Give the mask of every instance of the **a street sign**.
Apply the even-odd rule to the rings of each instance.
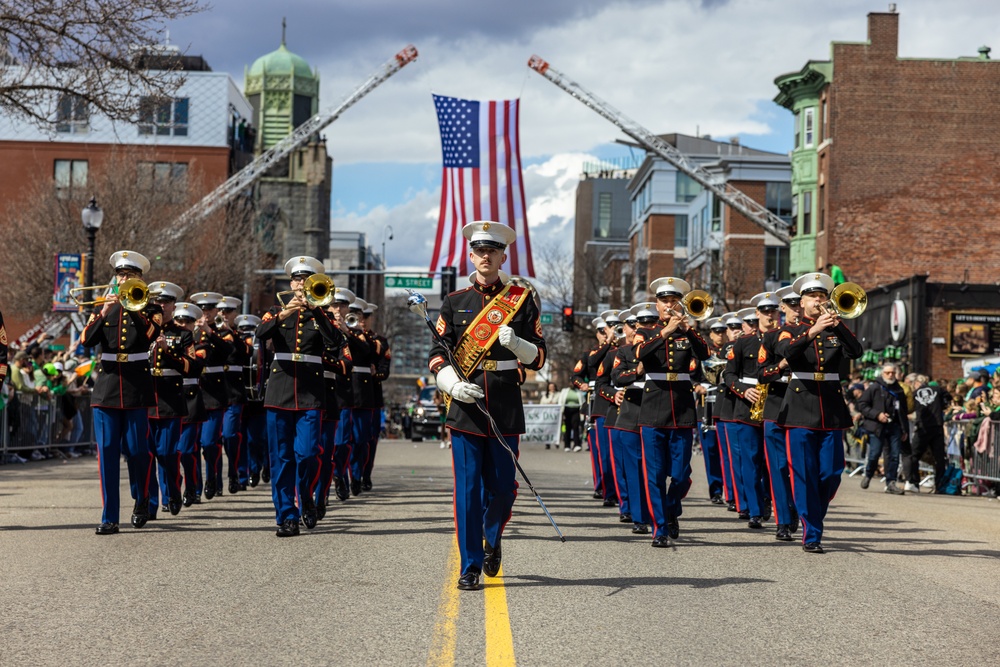
[[[544,325],[549,325],[553,324],[553,313],[541,313],[540,318],[540,323]]]
[[[433,286],[433,278],[428,277],[406,276],[386,276],[384,280],[386,288],[402,288],[425,289],[431,289]]]

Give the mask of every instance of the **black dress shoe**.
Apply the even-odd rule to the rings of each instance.
[[[239,486],[239,490],[242,491],[246,491],[247,489],[247,484],[245,483],[240,483]]]
[[[593,495],[594,500],[595,499],[603,499],[603,493],[600,491],[595,491]]]
[[[326,512],[327,508],[325,499],[320,502],[316,504],[316,514],[318,520],[322,520],[326,516]]]
[[[764,505],[761,517],[763,521],[767,521],[771,519],[772,515],[772,504],[768,503]]]
[[[366,492],[371,491],[373,487],[370,479],[363,479],[362,482],[362,490]]]
[[[350,494],[346,480],[340,476],[335,479],[335,492],[338,499],[342,501],[346,501],[350,498]]]
[[[752,529],[762,529],[763,527],[762,518],[758,516],[754,516],[749,519],[748,523],[748,527]]]
[[[263,468],[260,474],[260,479],[265,483],[270,483],[270,473],[268,468]]]
[[[810,553],[816,553],[820,554],[825,553],[822,545],[818,542],[811,542],[803,545],[803,551]]]
[[[203,491],[206,500],[211,500],[216,494],[216,488],[214,480],[206,480]]]
[[[185,507],[189,507],[196,503],[196,497],[194,493],[185,493],[183,500],[183,504]]]
[[[261,476],[259,472],[251,473],[249,483],[251,487],[255,488],[258,484],[260,480]]]
[[[622,523],[629,523],[633,522],[632,515],[628,513],[621,513],[618,520]]]
[[[456,587],[461,590],[477,590],[480,588],[479,579],[479,573],[475,572],[470,572],[462,575],[459,579]]]
[[[711,502],[717,505],[721,505],[726,504],[721,494],[716,494],[711,497]]]
[[[278,537],[285,537],[298,536],[300,533],[297,520],[291,519],[285,521],[277,528],[276,535]]]
[[[735,502],[731,501],[727,504],[727,511],[734,512],[738,511],[737,510]]]
[[[485,556],[483,566],[483,572],[486,576],[493,577],[497,576],[501,566],[502,551],[500,538],[498,538],[497,543],[495,547],[491,547],[488,543],[484,543]]]
[[[634,534],[648,534],[650,530],[648,524],[643,524],[635,523],[631,531]]]
[[[775,539],[779,541],[792,541],[793,539],[791,532],[788,525],[779,525],[776,532]]]
[[[655,548],[670,548],[670,541],[667,535],[660,535],[652,539],[651,546]]]
[[[360,480],[351,480],[350,487],[351,493],[354,497],[360,495],[362,491],[361,484]]]
[[[228,485],[228,489],[230,494],[236,494],[239,490],[239,485],[238,481],[234,479],[230,479]]]
[[[101,535],[106,535],[117,534],[119,531],[119,525],[116,523],[104,522],[97,527],[94,534]]]
[[[745,520],[743,521],[749,520],[750,516],[748,510],[743,510],[738,513],[738,519],[741,520]]]
[[[612,507],[617,505],[618,503],[616,499],[608,498],[603,501],[603,506],[606,507]]]
[[[301,520],[306,528],[311,530],[316,526],[318,519],[316,506],[312,499],[313,498],[306,498],[302,512]]]
[[[168,509],[171,515],[177,516],[181,510],[182,505],[182,501],[178,498],[176,499],[171,499],[168,504]]]
[[[149,502],[148,498],[141,498],[136,503],[131,518],[132,525],[136,528],[140,528],[144,526],[149,519],[149,510],[148,506]]]
[[[666,524],[667,528],[667,535],[672,539],[677,539],[679,536],[679,522],[677,517],[672,517],[668,516]]]

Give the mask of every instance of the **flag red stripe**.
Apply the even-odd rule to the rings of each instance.
[[[497,132],[496,121],[496,102],[491,100],[488,104],[488,121],[489,125],[488,140],[489,144],[488,149],[488,161],[490,181],[490,220],[496,220],[499,213],[497,186],[497,166],[496,143]]]
[[[512,102],[506,100],[503,105],[504,140],[505,152],[504,168],[506,177],[506,197],[507,217],[509,225],[517,232],[516,220],[514,212],[514,194],[511,164],[510,117],[510,109]],[[520,275],[519,249],[517,239],[508,250],[512,275]]]
[[[523,246],[527,267],[527,277],[535,278],[526,207],[527,208],[526,200],[524,191],[523,172],[520,154],[519,121],[519,99],[515,105],[515,114],[513,132],[515,139],[515,154],[517,165],[518,182],[520,194],[520,202],[522,214],[523,229],[519,230],[521,238],[523,238]]]
[[[431,261],[430,272],[432,273],[437,271],[439,256],[442,246],[443,234],[445,226],[447,189],[446,185],[448,168],[442,168],[442,183],[438,225],[434,249]]]
[[[450,205],[451,227],[448,256],[446,266],[454,266],[456,238],[461,231],[458,227],[458,216],[456,202],[456,193],[455,182],[457,173],[461,170],[454,169],[449,173]]]

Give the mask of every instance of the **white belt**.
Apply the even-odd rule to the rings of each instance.
[[[664,381],[670,382],[681,381],[690,381],[690,374],[686,373],[669,373],[647,372],[646,375],[647,380]]]
[[[225,366],[207,366],[203,368],[203,374],[209,374],[220,373],[225,372],[226,368]]]
[[[789,380],[788,376],[784,375],[782,375],[775,379],[774,382],[776,382],[787,383]]]
[[[813,373],[807,372],[792,372],[791,377],[798,380],[821,381],[840,381],[840,377],[838,373],[831,373],[817,372]]]
[[[274,354],[274,360],[322,364],[322,359],[320,356],[297,353],[286,353],[280,352]]]
[[[145,361],[149,358],[149,353],[134,353],[130,354],[122,353],[101,353],[101,361],[114,361],[119,363]]]
[[[172,369],[160,369],[156,368],[151,370],[151,375],[158,377],[179,376],[183,375],[179,371]]]
[[[368,374],[373,373],[369,367],[355,367],[351,369],[353,373]]]
[[[757,378],[741,377],[740,380],[741,383],[748,384],[756,386],[758,382]]]
[[[501,371],[518,370],[518,360],[512,360],[498,361],[490,360],[483,360],[477,368],[486,371]]]
[[[196,378],[185,378],[183,381],[183,385],[188,386],[193,385],[197,385],[198,383],[198,379]]]
[[[717,401],[717,397],[715,393],[707,393],[705,398],[706,402],[710,403],[714,403]]]
[[[634,382],[629,386],[632,388],[644,388],[645,382],[645,380],[641,380],[643,381],[638,381]]]
[[[329,379],[334,379],[338,376],[337,375],[334,371],[324,371],[323,374],[324,378]]]

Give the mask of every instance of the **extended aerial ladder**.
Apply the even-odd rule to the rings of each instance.
[[[529,67],[611,122],[649,151],[661,157],[697,182],[731,207],[786,244],[791,241],[790,225],[731,184],[719,181],[709,172],[660,137],[649,131],[554,68],[536,54],[527,61]]]
[[[183,214],[167,232],[168,240],[176,240],[198,223],[252,185],[272,167],[286,157],[294,150],[307,142],[309,138],[333,123],[341,114],[402,68],[417,58],[417,49],[412,45],[408,45],[385,63],[337,106],[331,110],[317,114],[299,126],[291,133],[216,188]]]

